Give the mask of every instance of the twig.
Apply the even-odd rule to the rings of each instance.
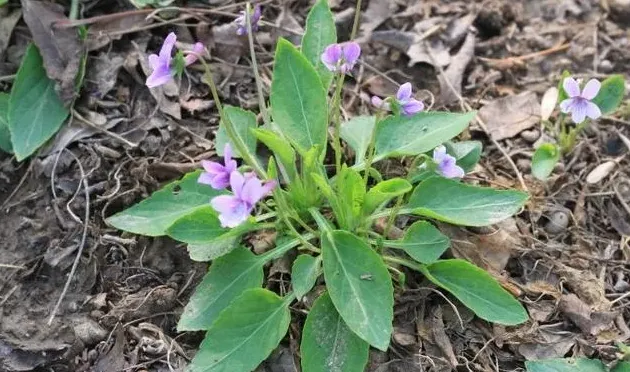
[[[0,82],[9,81],[13,81],[16,77],[17,75],[15,74],[10,75],[0,76]]]
[[[113,132],[111,132],[101,127],[85,118],[80,114],[76,110],[72,109],[72,113],[78,120],[92,128],[117,140],[133,148],[137,147],[139,144],[131,142],[119,135]]]
[[[1,264],[0,262],[0,268],[18,269],[19,270],[24,269],[27,267],[23,266],[8,264]]]
[[[21,188],[33,167],[34,163],[32,160],[29,164],[29,165],[24,174],[17,185],[11,193],[5,200],[1,206],[0,205],[0,210],[4,210],[4,209],[15,195]]]
[[[47,323],[50,327],[69,288],[70,284],[78,266],[85,244],[87,236],[90,212],[90,204],[89,185],[82,165],[79,159],[71,151],[64,149],[70,153],[77,163],[80,171],[82,183],[84,189],[85,199],[84,206],[85,204],[85,214],[83,224],[83,230],[80,244],[79,245],[77,253],[67,280],[65,284],[62,292],[51,314]]]

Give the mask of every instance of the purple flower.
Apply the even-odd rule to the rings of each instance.
[[[252,12],[250,14],[250,20],[252,32],[258,31],[259,26],[258,24],[261,18],[262,13],[260,5],[255,5]],[[247,30],[246,15],[245,11],[241,11],[241,15],[235,19],[234,23],[235,22],[238,26],[236,33],[241,36],[247,34]]]
[[[465,174],[464,170],[456,164],[456,160],[452,155],[447,154],[446,149],[442,144],[434,149],[433,155],[433,159],[437,166],[437,171],[443,176],[447,178],[462,178]]]
[[[152,53],[149,57],[149,63],[152,69],[152,73],[148,77],[146,81],[147,87],[152,88],[168,83],[172,79],[176,72],[174,68],[171,64],[173,58],[171,55],[177,39],[175,34],[172,31],[165,39],[158,55]],[[187,55],[184,59],[186,67],[187,66],[195,62],[200,54],[204,53],[204,47],[202,43],[196,43],[193,48],[192,53]]]
[[[587,116],[592,119],[596,119],[601,116],[601,111],[597,105],[591,101],[599,92],[601,84],[598,80],[594,79],[589,80],[583,90],[580,93],[580,88],[578,82],[574,79],[570,77],[563,80],[563,88],[569,97],[560,103],[560,108],[563,113],[571,113],[572,119],[574,123],[578,124],[584,121]]]
[[[222,195],[215,197],[211,200],[211,204],[214,209],[219,212],[219,217],[222,227],[234,228],[247,220],[254,208],[255,204],[268,194],[276,185],[276,181],[269,181],[264,184],[252,173],[248,174],[244,176],[236,170],[230,174],[230,185],[232,189],[233,195]]]
[[[321,56],[321,60],[328,69],[333,72],[340,72],[345,75],[351,71],[358,60],[361,53],[361,49],[359,44],[355,42],[345,42],[347,43],[333,44],[329,45]]]
[[[408,116],[416,114],[424,109],[424,104],[420,101],[412,97],[412,88],[411,83],[408,82],[401,85],[398,90],[395,101],[400,110],[403,115]],[[374,106],[384,110],[391,111],[391,105],[388,101],[390,98],[384,100],[374,95],[371,100]]]
[[[226,188],[230,182],[230,176],[232,172],[236,171],[237,167],[236,161],[232,159],[232,152],[229,143],[226,143],[224,150],[224,164],[211,161],[202,161],[201,163],[205,171],[199,176],[198,183],[210,185],[213,188],[218,190]]]

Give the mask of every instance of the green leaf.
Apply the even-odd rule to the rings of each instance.
[[[620,105],[625,94],[625,81],[623,75],[613,75],[602,81],[600,90],[597,95],[592,101],[600,108],[602,114],[609,114],[615,111]]]
[[[233,301],[219,316],[208,331],[195,357],[189,367],[189,372],[251,372],[275,349],[286,333],[290,322],[290,314],[287,303],[273,292],[259,288],[246,290],[242,295]]]
[[[376,141],[375,146],[378,159],[395,156],[416,155],[426,152],[447,141],[461,133],[475,116],[477,112],[471,112],[462,114],[446,112],[421,112],[412,116],[390,116],[378,123],[376,130]]]
[[[482,148],[482,143],[479,141],[463,141],[459,142],[446,142],[445,145],[448,153],[457,159],[456,163],[467,172],[471,171],[481,158]]]
[[[418,221],[413,224],[406,230],[405,235],[401,240],[391,241],[385,241],[383,246],[394,248],[402,249],[410,256],[417,261],[422,263],[429,264],[437,261],[450,245],[450,239],[441,233],[437,228],[427,221]]]
[[[291,141],[300,154],[304,154],[313,147],[317,145],[320,149],[325,150],[327,136],[328,116],[326,92],[322,85],[321,80],[315,69],[308,61],[291,43],[284,39],[279,39],[275,59],[271,92],[271,103],[273,118],[283,135]]]
[[[458,225],[471,226],[487,226],[501,221],[517,213],[525,203],[528,197],[526,193],[509,190],[496,190],[492,188],[474,186],[461,183],[457,181],[440,177],[432,177],[419,184],[411,195],[407,208],[412,209],[415,214]]]
[[[492,276],[482,269],[463,260],[451,259],[438,261],[426,267],[426,277],[435,284],[449,292],[481,318],[488,321],[505,325],[516,325],[525,322],[528,318],[527,313],[521,304],[508,292],[500,286]]]
[[[617,363],[614,368],[612,368],[610,372],[630,372],[630,362],[621,361]]]
[[[207,206],[212,198],[224,192],[216,190],[207,185],[197,183],[201,171],[196,171],[185,175],[181,180],[170,183],[141,202],[105,220],[108,224],[119,229],[137,234],[152,236],[158,236],[165,235],[168,228],[180,218]]]
[[[378,206],[394,198],[407,193],[412,190],[412,185],[407,180],[400,178],[393,178],[388,180],[382,181],[377,184],[369,190],[365,198],[365,202],[363,205],[363,213],[367,215],[373,212]]]
[[[380,350],[387,351],[392,331],[393,309],[393,289],[390,275],[380,256],[370,248],[366,242],[347,231],[337,230],[323,236],[322,251],[324,275],[330,296],[336,308],[349,328],[361,338]]]
[[[526,361],[525,364],[528,372],[606,372],[606,368],[601,361],[582,358],[575,359],[571,358],[564,359],[551,359],[535,361]]]
[[[233,125],[237,134],[245,144],[251,154],[256,154],[256,136],[251,131],[257,127],[256,115],[249,111],[236,107],[227,105],[223,108],[225,114]],[[216,144],[215,142],[216,151],[219,156],[223,156],[225,144],[229,142],[231,146],[233,157],[240,158],[241,156],[237,149],[229,139],[229,137],[223,123],[221,122],[216,135]]]
[[[336,31],[336,27],[333,15],[328,5],[327,0],[318,0],[311,9],[306,20],[306,28],[304,36],[302,40],[302,52],[306,58],[316,69],[321,79],[324,88],[329,87],[332,80],[333,74],[326,67],[321,60],[321,56],[328,45],[336,43],[337,39]]]
[[[292,267],[291,278],[293,290],[297,298],[300,299],[305,295],[313,288],[320,273],[321,260],[310,255],[304,254],[300,254],[294,262]]]
[[[563,84],[564,80],[569,77],[571,77],[571,72],[567,70],[564,70],[561,75],[560,78],[558,85],[558,97],[557,102],[560,103],[564,100],[568,98],[568,95],[564,89]]]
[[[43,66],[43,60],[35,45],[31,44],[27,49],[13,85],[10,98],[8,114],[8,125],[14,152],[18,161],[23,160],[33,153],[57,132],[67,117],[69,113],[55,91],[55,82],[49,79]]]
[[[365,186],[361,175],[354,169],[344,167],[339,174],[335,182],[335,186],[338,204],[340,208],[335,213],[340,227],[348,230],[352,230],[357,226],[366,194]]]
[[[209,329],[222,311],[247,289],[260,287],[263,282],[263,261],[246,248],[238,247],[226,255],[215,260],[185,307],[177,327],[178,331],[192,331]]]
[[[178,219],[167,229],[166,233],[171,237],[176,240],[190,244],[200,245],[210,243],[214,241],[237,237],[245,233],[256,229],[256,224],[250,221],[248,221],[234,228],[227,228],[221,227],[221,224],[217,216],[217,212],[208,204]]]
[[[355,164],[360,164],[364,162],[371,138],[372,133],[375,122],[375,116],[359,116],[341,124],[340,135],[343,140],[355,151]]]
[[[296,157],[295,152],[289,143],[275,132],[268,129],[258,128],[253,131],[254,135],[262,142],[273,152],[287,172],[290,181],[297,179]]]
[[[236,247],[239,240],[235,235],[234,237],[212,241],[207,243],[197,244],[188,243],[187,248],[190,258],[195,261],[202,262],[207,262],[224,255],[231,251]]]
[[[300,350],[302,357],[301,363],[303,372],[363,372],[368,360],[369,344],[362,340],[349,329],[337,311],[328,293],[323,293],[315,302],[306,319],[303,331]]]
[[[0,149],[8,153],[12,153],[12,148],[9,129],[8,124],[8,112],[10,95],[6,93],[0,92]]]
[[[550,143],[544,143],[538,147],[533,156],[531,167],[533,176],[540,180],[546,180],[552,172],[561,155],[560,150],[557,145]]]

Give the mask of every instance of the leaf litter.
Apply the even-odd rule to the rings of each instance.
[[[71,198],[82,177],[70,161],[58,170],[54,199],[50,193],[50,173],[37,172],[3,212],[2,220],[11,221],[0,228],[3,261],[26,269],[1,272],[0,303],[12,313],[0,321],[2,332],[12,335],[0,343],[1,350],[9,350],[0,367],[16,371],[21,353],[28,351],[30,368],[45,367],[64,354],[74,370],[107,365],[146,363],[149,370],[159,370],[155,357],[165,361],[158,334],[135,325],[113,326],[118,318],[130,322],[145,318],[191,355],[201,339],[195,335],[178,336],[172,331],[180,306],[205,271],[205,265],[191,262],[185,250],[161,239],[131,238],[107,229],[101,219],[128,206],[213,152],[208,146],[218,122],[212,102],[205,100],[198,73],[193,71],[190,81],[152,93],[143,86],[151,37],[161,37],[172,25],[131,33],[133,29],[153,24],[144,14],[124,13],[124,9],[97,3],[94,8],[86,8],[85,18],[117,13],[121,15],[90,25],[86,49],[91,50],[82,98],[74,106],[80,114],[109,131],[138,144],[136,149],[98,130],[77,134],[74,122],[53,141],[50,153],[71,151],[77,155],[89,174],[94,212],[88,244],[95,250],[83,257],[76,285],[60,318],[50,331],[38,328],[26,339],[13,325],[32,321],[56,299],[66,271],[53,268],[47,260],[37,264],[36,258],[76,238],[71,213],[82,210],[81,197]],[[605,155],[605,139],[613,132],[630,138],[627,116],[600,119],[585,136],[581,147],[567,156],[556,180],[543,185],[523,174],[532,194],[531,204],[519,217],[490,231],[452,231],[453,246],[448,255],[463,257],[488,269],[526,303],[532,320],[521,327],[494,327],[474,319],[456,302],[453,307],[418,278],[407,277],[408,290],[397,294],[397,346],[386,353],[373,353],[371,371],[417,370],[440,371],[456,368],[478,371],[523,368],[523,360],[582,355],[614,361],[614,342],[629,337],[618,319],[629,321],[630,300],[624,296],[629,287],[627,221],[630,215],[622,203],[630,203],[619,186],[629,178],[627,157],[616,160],[613,169],[599,172],[596,183],[590,173],[612,158]],[[360,33],[376,70],[398,83],[410,79],[416,88],[439,93],[438,103],[459,111],[458,95],[483,113],[491,136],[505,146],[513,160],[528,160],[533,149],[525,131],[538,129],[541,120],[557,115],[538,101],[566,67],[585,73],[594,68],[624,71],[630,57],[616,13],[600,20],[597,39],[582,29],[597,16],[605,17],[601,9],[571,2],[550,6],[548,15],[528,4],[507,9],[512,2],[494,0],[481,12],[465,1],[432,4],[378,1],[369,1],[362,15],[365,21]],[[53,28],[55,22],[67,22],[67,10],[46,2],[24,1],[24,18],[37,46],[45,46],[48,74],[57,81],[68,103],[74,99],[74,78],[84,46],[77,42],[76,28]],[[236,106],[256,103],[245,43],[231,35],[231,19],[219,17],[190,30],[199,36],[207,26],[216,74],[221,94]],[[481,131],[474,129],[463,135],[484,141],[484,161],[474,172],[470,181],[512,187],[517,183],[511,169]],[[16,8],[0,18],[0,71],[8,71],[25,44]],[[104,324],[113,337],[83,347],[74,357],[70,347],[81,334],[63,327],[76,314],[86,315]],[[397,85],[367,68],[345,100],[345,109],[351,116],[368,113],[367,101],[349,99],[351,94],[364,94],[381,80],[381,91],[396,92]],[[270,3],[264,15],[271,22],[302,26],[305,16],[301,2],[291,1],[281,5]],[[0,204],[25,172],[0,154]],[[267,76],[276,36],[283,34],[271,27],[263,30],[258,48],[262,75]],[[548,212],[559,206],[566,210],[566,227],[551,235],[547,230]],[[291,364],[285,353],[297,354],[291,340],[285,340],[282,361],[270,360],[264,368],[270,371]],[[341,26],[352,22],[352,6],[338,1],[334,9]],[[268,283],[282,288],[287,270],[276,270]],[[147,312],[147,306],[160,303],[164,315]],[[186,357],[170,355],[171,364],[186,365]],[[494,106],[507,98],[510,110]],[[401,165],[390,162],[387,171],[394,173]],[[0,90],[9,88],[8,82],[0,81]],[[78,329],[91,329],[85,320]],[[464,320],[465,330],[460,328],[458,316]],[[562,46],[571,40],[571,52]],[[103,343],[115,346],[110,353]]]

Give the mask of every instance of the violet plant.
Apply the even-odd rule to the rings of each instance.
[[[108,224],[128,232],[150,236],[168,236],[187,244],[192,260],[213,262],[185,308],[177,327],[181,331],[206,331],[206,336],[188,370],[193,371],[252,371],[273,351],[286,335],[291,319],[290,305],[317,297],[306,317],[301,338],[302,371],[364,371],[370,346],[386,352],[392,333],[394,293],[405,291],[403,269],[417,272],[472,310],[481,319],[505,325],[517,325],[529,319],[522,305],[487,272],[462,259],[443,258],[451,242],[437,227],[436,222],[467,226],[492,225],[519,212],[528,198],[523,192],[468,185],[460,180],[478,161],[481,149],[478,143],[450,141],[467,128],[476,114],[428,111],[413,97],[411,84],[404,84],[396,97],[384,99],[390,106],[378,105],[373,116],[360,116],[344,122],[340,113],[344,81],[361,58],[361,47],[353,41],[338,44],[333,16],[325,0],[318,0],[309,13],[301,48],[281,38],[277,43],[269,103],[265,100],[253,50],[254,13],[248,4],[242,34],[249,39],[264,126],[259,126],[254,112],[222,104],[208,64],[202,58],[198,59],[207,69],[204,79],[209,86],[221,118],[216,144],[224,162],[202,162],[202,168],[168,185],[136,205],[109,218]],[[290,285],[277,288],[264,280],[264,268],[279,257],[294,257]],[[408,176],[390,178],[378,170],[378,163],[388,158],[413,158]],[[275,245],[262,254],[254,254],[247,246],[247,235],[262,230],[275,233]],[[398,215],[411,215],[411,224],[400,238],[391,234]],[[272,152],[270,158],[262,158],[256,150],[260,142]],[[353,152],[354,161],[344,155],[343,143]],[[325,167],[328,158],[335,158],[335,167]]]
[[[556,143],[543,143],[536,150],[532,159],[532,173],[537,179],[544,180],[548,178],[561,156],[572,151],[576,144],[578,137],[590,122],[599,119],[602,115],[613,113],[620,105],[625,93],[625,81],[623,75],[612,75],[601,82],[596,79],[590,79],[585,83],[572,77],[570,72],[565,70],[556,89],[551,90],[552,95],[549,101],[552,107],[558,104],[560,113],[555,123],[550,122],[548,117],[543,118],[543,124],[552,137],[556,139]]]

